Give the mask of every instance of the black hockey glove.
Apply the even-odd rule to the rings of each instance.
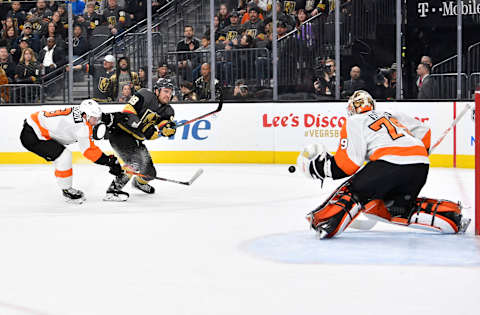
[[[150,125],[146,130],[144,133],[145,138],[147,139],[151,139],[153,135],[157,130],[155,126],[154,125]]]
[[[109,168],[109,173],[115,176],[118,176],[122,174],[123,172],[120,163],[119,163],[117,158],[113,155],[109,155],[108,158],[107,164],[106,164]]]
[[[162,121],[159,125],[160,133],[164,136],[168,137],[173,136],[176,132],[176,123],[173,121]]]
[[[111,127],[113,125],[114,121],[114,114],[112,113],[102,113],[101,121],[105,124],[107,128]]]

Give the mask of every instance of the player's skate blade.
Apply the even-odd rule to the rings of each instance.
[[[84,196],[83,192],[81,191],[70,187],[70,188],[62,190],[62,193],[67,203],[78,204],[82,204],[86,199]]]
[[[107,191],[106,195],[103,199],[103,201],[108,201],[123,202],[128,200],[129,196],[130,195],[126,192],[122,191]]]
[[[137,178],[134,178],[132,181],[132,187],[136,188],[136,189],[140,190],[145,193],[150,194],[154,194],[155,192],[155,188],[147,183],[143,184],[138,182]]]
[[[465,233],[468,227],[471,222],[471,218],[462,218],[460,224],[458,233],[461,234]]]

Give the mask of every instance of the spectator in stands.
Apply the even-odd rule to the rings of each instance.
[[[360,90],[365,90],[366,86],[365,81],[360,78],[361,74],[361,70],[359,66],[354,66],[351,68],[350,75],[350,80],[344,81],[343,87],[343,91],[341,93],[342,98],[349,98],[355,91]]]
[[[265,35],[264,34],[264,30],[263,21],[259,18],[260,10],[257,6],[251,6],[249,10],[249,20],[243,24],[246,34],[252,36],[252,38],[262,37],[259,35],[261,34]]]
[[[336,78],[336,72],[335,61],[329,58],[324,61],[317,59],[317,62],[315,66],[315,71],[316,79],[314,85],[315,93],[322,98],[335,98]]]
[[[9,17],[8,17],[3,21],[2,31],[1,29],[0,35],[2,38],[6,36],[6,32],[8,28],[14,27],[14,23],[13,18]]]
[[[20,40],[24,38],[27,38],[29,42],[29,47],[32,48],[37,54],[40,50],[40,40],[38,36],[39,35],[33,34],[32,25],[30,22],[26,22],[24,25],[23,31],[21,35],[17,38],[17,42],[19,45]]]
[[[130,65],[128,57],[122,57],[118,59],[116,73],[110,77],[110,88],[111,90],[110,95],[112,99],[118,100],[122,97],[123,85],[130,85],[133,90],[137,91],[141,89],[138,74],[130,69]]]
[[[24,50],[30,46],[29,43],[30,41],[28,37],[24,37],[26,38],[21,38],[19,43],[16,44],[16,48],[13,48],[11,51],[12,58],[14,63],[18,64],[19,61],[23,53],[23,49]]]
[[[197,94],[200,101],[206,101],[210,99],[211,97],[211,71],[210,66],[208,63],[204,63],[201,67],[201,76],[195,81],[194,86],[194,90],[196,94]],[[215,81],[215,90],[217,91],[219,87],[219,82],[216,78]]]
[[[34,51],[30,48],[24,49],[20,58],[19,63],[16,67],[15,79],[17,83],[39,83],[41,65],[37,62]]]
[[[224,34],[225,34],[225,39],[223,42],[224,45],[228,45],[231,41],[232,39],[237,38],[242,34],[245,30],[244,26],[240,23],[239,13],[236,11],[232,11],[229,17],[231,23],[220,31]]]
[[[422,56],[421,59],[420,63],[424,63],[429,65],[430,69],[434,66],[433,65],[432,60],[430,56]]]
[[[121,33],[129,27],[131,23],[130,17],[127,13],[124,7],[122,7],[117,4],[117,0],[108,0],[108,6],[103,10],[103,15],[109,26],[112,35],[117,35]]]
[[[180,91],[181,89],[182,98],[181,96],[182,101],[189,102],[194,102],[198,101],[198,97],[196,93],[193,90],[193,84],[189,81],[182,81],[180,85]]]
[[[89,47],[88,43],[86,39],[83,35],[83,30],[81,26],[77,24],[77,25],[74,26],[73,37],[73,53],[74,59],[75,59],[83,55],[89,51]]]
[[[54,37],[49,37],[47,40],[47,44],[40,52],[38,60],[42,63],[42,65],[45,70],[45,74],[48,74],[53,71],[57,68],[63,66],[66,62],[66,54],[63,48],[56,45],[56,41]]]
[[[16,66],[13,62],[11,57],[6,47],[0,47],[0,68],[4,70],[9,82],[14,82]]]
[[[300,9],[297,11],[296,24],[296,28],[300,30],[301,27],[303,23],[305,23],[308,18],[308,13],[304,10],[306,9]]]
[[[139,67],[138,73],[140,86],[142,88],[148,88],[148,78],[146,70],[146,67]]]
[[[109,94],[110,92],[110,78],[115,72],[115,57],[112,55],[106,55],[103,60],[102,66],[95,65],[92,59],[89,64],[83,65],[76,65],[73,67],[75,71],[83,70],[87,73],[93,77],[93,85],[94,89],[93,94],[93,99],[99,102],[111,102],[112,100]],[[66,71],[69,71],[68,67]]]
[[[66,54],[64,48],[56,45],[56,39],[53,37],[48,37],[47,40],[47,44],[40,52],[38,60],[39,60],[43,69],[44,77],[43,76],[44,81],[50,80],[55,74],[49,75],[49,74],[57,69],[67,63]],[[56,96],[59,92],[59,87],[55,84],[48,87],[46,91],[47,96]]]
[[[16,29],[12,26],[13,27],[8,28],[5,33],[2,37],[2,45],[6,47],[7,48],[9,52],[16,46],[16,42],[18,37]]]
[[[76,17],[76,22],[82,25],[87,32],[87,37],[89,37],[94,29],[103,23],[104,21],[103,15],[99,15],[95,10],[95,1],[91,1],[86,4],[86,9],[85,13],[81,16]]]
[[[26,18],[26,14],[24,10],[22,10],[21,3],[20,1],[13,1],[11,5],[11,10],[7,12],[7,17],[11,17],[13,19],[15,28],[18,32],[20,25],[24,24]]]
[[[61,16],[59,11],[55,11],[52,16],[52,21],[50,22],[53,22],[55,26],[55,34],[61,35],[60,36],[64,39],[66,39],[68,34],[68,29],[66,28],[66,24],[61,20]]]
[[[66,29],[68,26],[68,14],[67,9],[65,4],[60,4],[62,5],[58,5],[57,11],[56,11],[53,13],[58,12],[60,19],[60,20],[63,25],[67,25],[65,27]]]
[[[130,99],[132,95],[132,89],[130,84],[125,84],[127,85],[123,85],[121,93],[118,99],[118,102],[121,103],[127,103]]]
[[[177,43],[177,47],[176,52],[192,52],[200,47],[200,41],[194,37],[194,30],[193,26],[187,25],[184,28],[184,39]],[[192,71],[194,66],[192,63],[192,59],[193,55],[191,54],[177,54],[178,62],[179,73],[183,79],[192,78]]]
[[[41,34],[46,27],[46,25],[52,17],[53,13],[48,7],[45,0],[37,0],[36,6],[29,11],[27,15],[27,19],[32,25],[33,30],[35,34]]]
[[[41,47],[45,47],[47,44],[47,40],[50,36],[51,37],[55,38],[56,44],[58,46],[64,48],[66,47],[66,43],[64,39],[58,30],[56,26],[55,22],[49,22],[47,27],[47,31],[45,35],[42,37],[40,41]]]
[[[230,24],[230,19],[228,9],[226,4],[225,3],[221,3],[223,4],[220,4],[218,16],[219,20],[219,29],[223,29]]]
[[[137,23],[145,19],[147,15],[147,1],[145,0],[127,0],[126,3],[125,7],[130,14],[130,16],[131,20]],[[152,13],[156,13],[153,10],[152,11]],[[152,8],[153,8],[153,2],[152,4]]]
[[[247,0],[236,0],[237,4],[233,6],[230,7],[234,8],[238,13],[240,18],[242,18],[245,13],[247,12]]]
[[[161,78],[165,79],[170,80],[173,85],[174,85],[174,89],[173,94],[175,95],[179,95],[180,93],[179,88],[177,84],[177,79],[175,74],[171,73],[168,64],[164,62],[158,65],[156,73],[156,76],[153,81],[156,82]]]
[[[431,68],[430,68],[429,64],[425,63],[420,63],[417,68],[417,75],[419,76],[418,85],[417,84],[418,89],[418,93],[417,98],[420,99],[432,99],[434,96],[434,83],[430,75]]]
[[[250,21],[250,10],[253,8],[255,8],[257,19],[263,21],[264,19],[263,15],[258,7],[254,1],[250,1],[246,6],[246,11],[243,15],[241,20],[241,24],[244,24]]]

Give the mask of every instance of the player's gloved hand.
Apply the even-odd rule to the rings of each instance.
[[[145,138],[147,139],[151,139],[155,132],[156,131],[157,131],[156,127],[154,125],[150,125],[146,130],[144,133]]]
[[[113,113],[102,113],[101,121],[105,124],[107,128],[112,126],[112,125],[114,122],[114,117]]]
[[[176,132],[176,123],[173,121],[162,121],[159,125],[160,133],[164,136],[168,137],[174,135]]]
[[[297,159],[297,167],[302,170],[306,177],[315,179],[319,179],[323,182],[326,177],[332,177],[331,170],[331,163],[332,155],[327,152],[324,147],[315,144],[313,145],[307,145],[304,149],[299,155]]]
[[[122,174],[123,172],[120,163],[119,163],[117,158],[113,155],[109,155],[108,158],[107,166],[109,167],[109,173],[115,176],[118,176]]]

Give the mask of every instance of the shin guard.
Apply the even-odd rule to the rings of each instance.
[[[462,226],[462,213],[461,215],[462,206],[458,203],[446,200],[441,200],[426,198],[416,198],[415,207],[410,215],[408,223],[409,227],[452,234],[465,231]]]
[[[353,197],[351,193],[344,189],[337,192],[325,206],[320,209],[314,211],[307,215],[307,219],[310,223],[312,228],[319,233],[320,238],[329,238],[341,234],[355,218],[359,213],[361,206]]]

